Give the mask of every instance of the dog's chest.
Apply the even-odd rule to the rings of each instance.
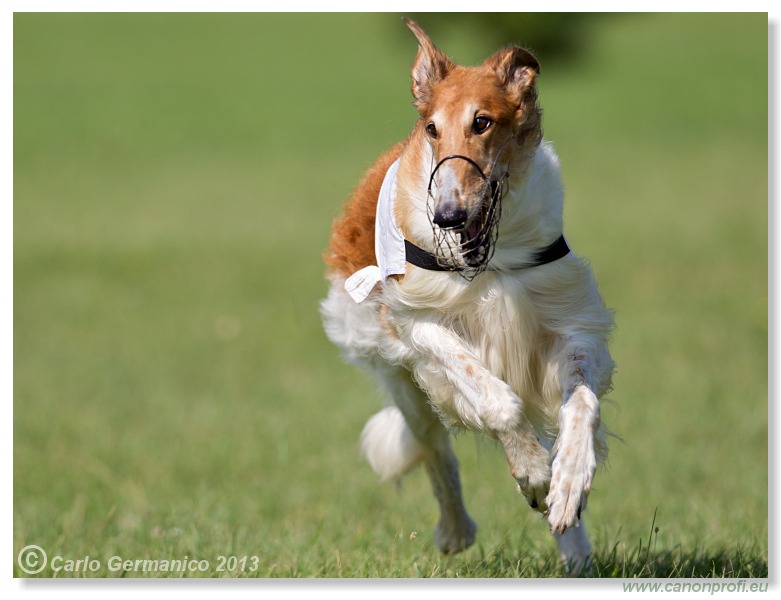
[[[534,350],[539,347],[540,328],[533,305],[519,289],[512,293],[500,287],[487,290],[462,309],[454,325],[471,349],[494,375],[504,380],[514,389],[526,387],[529,375],[530,363],[535,361]]]
[[[495,377],[505,382],[524,401],[524,411],[532,422],[545,428],[555,425],[554,415],[559,402],[555,382],[550,379],[550,363],[556,348],[556,338],[541,316],[542,312],[535,306],[531,292],[527,290],[521,277],[504,277],[498,274],[486,273],[465,286],[453,278],[450,285],[434,286],[424,280],[406,279],[389,294],[388,316],[399,336],[399,341],[406,342],[410,349],[417,347],[414,337],[407,335],[415,329],[414,323],[431,323],[447,330],[459,340],[458,344]],[[426,390],[447,399],[449,393],[444,390]],[[413,357],[412,369],[416,360],[427,360],[425,356]],[[451,344],[443,337],[442,344]]]
[[[556,425],[552,418],[558,405],[558,393],[552,388],[546,391],[550,368],[549,362],[555,346],[555,337],[546,328],[528,295],[517,289],[512,293],[496,293],[487,295],[474,303],[473,310],[462,312],[457,326],[461,328],[461,334],[472,351],[494,376],[504,381],[524,402],[526,415],[535,425],[547,429]]]

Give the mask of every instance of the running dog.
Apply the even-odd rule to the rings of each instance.
[[[474,543],[476,526],[464,507],[457,462],[449,442],[449,428],[482,432],[501,443],[518,488],[532,508],[544,514],[567,566],[577,572],[587,561],[591,548],[581,517],[598,463],[607,456],[606,431],[600,419],[600,397],[610,389],[614,365],[607,347],[614,318],[603,302],[589,266],[571,252],[563,235],[563,192],[557,155],[543,139],[536,83],[541,68],[532,53],[514,45],[501,50],[476,67],[459,66],[438,49],[415,22],[405,19],[420,45],[412,67],[412,94],[419,116],[409,137],[379,157],[361,181],[333,226],[329,249],[325,253],[331,290],[320,306],[327,335],[349,362],[369,368],[388,393],[389,405],[369,420],[360,438],[364,456],[383,480],[398,478],[422,462],[441,510],[434,540],[443,553],[459,552]]]

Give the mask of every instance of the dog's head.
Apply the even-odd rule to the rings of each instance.
[[[517,46],[511,46],[499,51],[474,68],[457,65],[435,46],[423,30],[414,21],[404,19],[418,40],[419,50],[412,67],[412,92],[420,117],[419,124],[430,145],[433,157],[429,187],[431,220],[438,229],[460,237],[460,255],[470,267],[486,263],[490,255],[491,233],[499,216],[496,201],[510,169],[537,147],[542,138],[540,110],[537,105],[536,78],[540,71],[538,62],[530,52]]]

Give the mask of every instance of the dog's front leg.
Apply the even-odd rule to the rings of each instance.
[[[591,488],[596,466],[596,437],[600,424],[600,412],[599,401],[595,392],[595,360],[586,347],[569,344],[562,353],[560,370],[563,392],[563,400],[559,415],[559,434],[554,451],[550,491],[547,499],[548,509],[547,518],[553,532],[559,534],[577,524]]]
[[[505,382],[493,375],[474,353],[470,351],[463,339],[450,329],[432,321],[417,321],[410,325],[409,340],[415,356],[411,366],[417,378],[427,390],[438,411],[445,416],[455,416],[460,423],[471,429],[484,431],[499,439],[503,446],[513,476],[532,507],[544,511],[551,474],[549,453],[540,443],[532,426],[524,415],[522,401]]]

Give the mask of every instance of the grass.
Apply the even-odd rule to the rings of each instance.
[[[399,488],[380,485],[357,453],[357,434],[381,401],[370,380],[343,364],[321,331],[317,303],[326,290],[320,256],[341,202],[376,154],[407,133],[415,117],[408,95],[408,72],[416,46],[395,15],[30,14],[14,17],[14,553],[32,543],[66,559],[98,557],[102,567],[92,574],[44,571],[41,576],[165,576],[108,570],[108,559],[208,559],[208,571],[186,576],[317,577],[560,577],[554,544],[543,524],[518,498],[497,447],[469,434],[456,438],[468,508],[480,527],[476,546],[458,556],[441,557],[430,538],[437,511],[423,472],[412,473]],[[542,63],[546,134],[561,154],[566,188],[565,233],[578,254],[590,257],[606,301],[618,311],[613,351],[619,367],[605,419],[626,443],[613,442],[610,463],[597,477],[586,515],[596,549],[594,577],[768,577],[767,169],[767,23],[765,15],[609,15],[587,21],[583,51],[568,61]],[[440,45],[463,62],[476,62],[505,41],[452,34]],[[258,556],[256,571],[217,571],[219,556]]]

